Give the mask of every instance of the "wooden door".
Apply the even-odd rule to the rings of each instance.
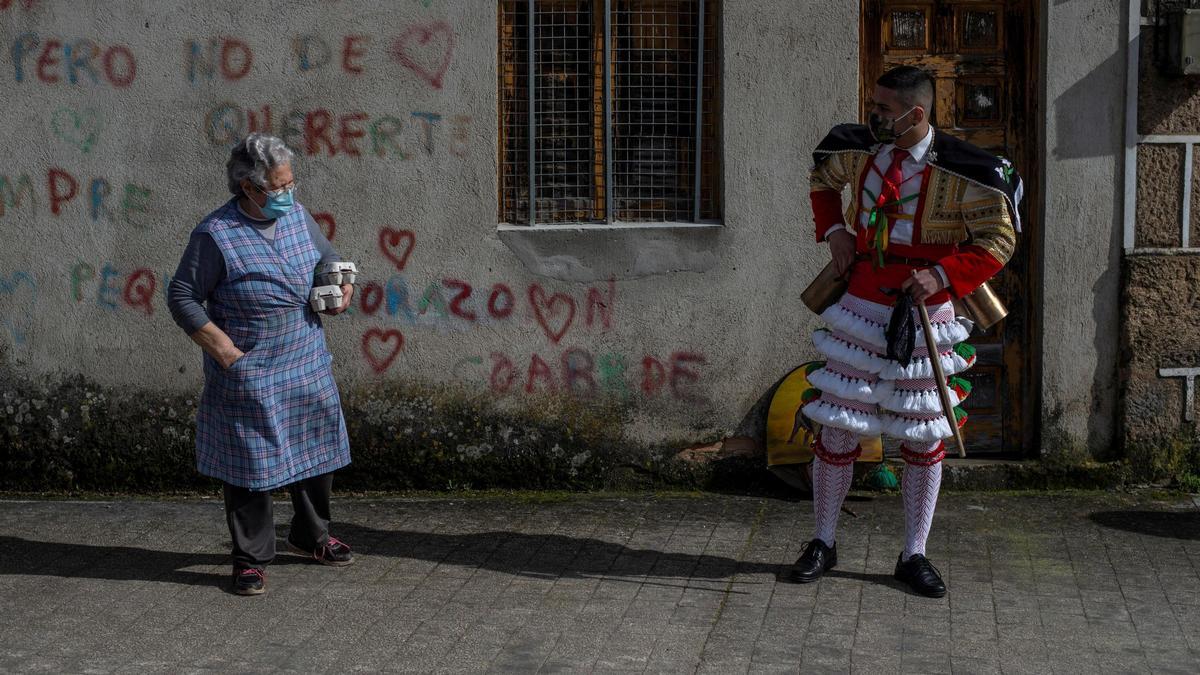
[[[1023,230],[1014,259],[991,284],[1010,309],[1009,318],[985,334],[971,337],[979,352],[979,362],[967,375],[975,387],[965,406],[970,418],[964,434],[969,454],[1024,456],[1023,449],[1033,447],[1037,390],[1031,352],[1033,299],[1029,263],[1036,230],[1036,165],[1032,149],[1036,147],[1033,54],[1035,50],[1034,10],[1030,0],[862,0],[861,119],[877,78],[887,69],[905,64],[927,69],[937,82],[932,122],[941,133],[949,133],[1012,160],[1024,178],[1026,193],[1021,211]]]

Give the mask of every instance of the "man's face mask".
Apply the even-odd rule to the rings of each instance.
[[[915,110],[916,105],[904,113],[895,118],[891,119],[884,118],[873,111],[869,116],[868,121],[868,126],[872,134],[877,141],[881,143],[893,143],[898,138],[912,130],[916,124],[911,125],[902,132],[897,133],[895,129],[896,122],[902,119]]]

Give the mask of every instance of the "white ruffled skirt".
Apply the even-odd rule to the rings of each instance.
[[[822,394],[804,407],[804,413],[814,422],[868,436],[883,435],[914,442],[931,443],[953,436],[953,430],[943,412],[931,362],[919,318],[914,318],[918,326],[916,343],[911,362],[906,366],[886,357],[885,329],[892,312],[892,307],[868,301],[847,293],[840,302],[821,314],[829,328],[816,331],[813,336],[815,347],[826,359],[825,366],[809,375],[809,382]],[[950,380],[951,401],[957,407],[971,390],[968,382],[953,376],[969,369],[975,362],[975,350],[965,342],[973,326],[969,320],[955,317],[952,304],[927,306],[943,372]],[[956,416],[955,425],[965,421],[965,415]]]

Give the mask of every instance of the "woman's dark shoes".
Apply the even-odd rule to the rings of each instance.
[[[325,544],[314,549],[307,549],[300,547],[293,543],[290,537],[286,540],[287,549],[293,553],[311,558],[321,564],[339,567],[352,564],[354,560],[350,546],[331,536]]]
[[[818,580],[826,571],[835,567],[837,563],[836,542],[833,547],[828,547],[821,539],[816,538],[805,545],[800,556],[788,573],[788,580],[797,583],[809,583]]]
[[[265,571],[257,568],[245,568],[239,569],[235,568],[233,578],[234,592],[239,595],[259,595],[265,593]]]
[[[938,598],[945,596],[947,591],[946,587],[938,571],[924,555],[915,554],[905,561],[902,553],[895,569],[894,578],[910,586],[914,592],[927,597]]]

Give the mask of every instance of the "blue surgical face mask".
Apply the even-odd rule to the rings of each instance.
[[[289,189],[281,192],[266,192],[267,201],[260,208],[264,216],[272,219],[281,217],[291,211],[294,205],[293,190]]]
[[[259,207],[264,217],[271,219],[278,218],[288,213],[294,207],[294,197],[295,183],[291,183],[288,187],[276,190],[267,190],[255,183],[251,182],[254,188],[266,197],[266,202]]]

